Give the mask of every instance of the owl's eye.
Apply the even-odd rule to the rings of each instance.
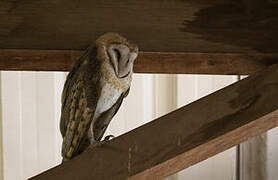
[[[117,60],[118,62],[120,60],[121,56],[120,51],[119,50],[115,48],[115,49],[112,50],[115,52],[115,57]]]

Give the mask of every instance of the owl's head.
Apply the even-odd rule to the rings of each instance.
[[[133,64],[138,54],[138,48],[137,46],[130,43],[127,39],[116,33],[106,33],[98,38],[96,41],[97,55],[99,60],[104,61],[109,61],[109,63],[111,63],[118,78],[122,78],[128,76],[133,70]]]

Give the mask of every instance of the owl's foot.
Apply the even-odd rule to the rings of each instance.
[[[107,142],[112,138],[114,138],[114,136],[113,135],[109,135],[105,137],[103,141],[97,141],[91,142],[91,145],[89,146],[90,148],[99,147],[103,145]]]
[[[109,135],[105,137],[103,141],[109,141],[110,139],[111,137],[111,139],[115,137],[116,136],[110,135]]]

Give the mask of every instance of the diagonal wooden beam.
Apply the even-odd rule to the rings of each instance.
[[[134,71],[138,73],[154,73],[185,74],[221,74],[225,75],[240,74],[251,74],[262,69],[278,62],[278,54],[254,54],[218,53],[182,53],[140,52],[138,59],[135,62]],[[0,70],[41,71],[70,71],[74,63],[85,51],[67,50],[10,50],[0,49]]]
[[[74,159],[39,175],[30,179],[35,180],[63,179],[68,180],[81,179],[79,180],[99,179],[106,180],[111,179],[115,180],[130,179],[158,179],[172,174],[208,158],[246,140],[251,137],[264,132],[278,125],[278,63],[256,74],[227,87],[155,120],[108,142],[102,146],[90,149]]]

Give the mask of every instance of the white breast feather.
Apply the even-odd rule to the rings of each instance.
[[[96,110],[96,114],[100,114],[106,111],[112,107],[115,104],[122,93],[122,92],[115,88],[109,84],[107,84],[109,83],[105,84],[101,91],[101,94],[99,98]]]

